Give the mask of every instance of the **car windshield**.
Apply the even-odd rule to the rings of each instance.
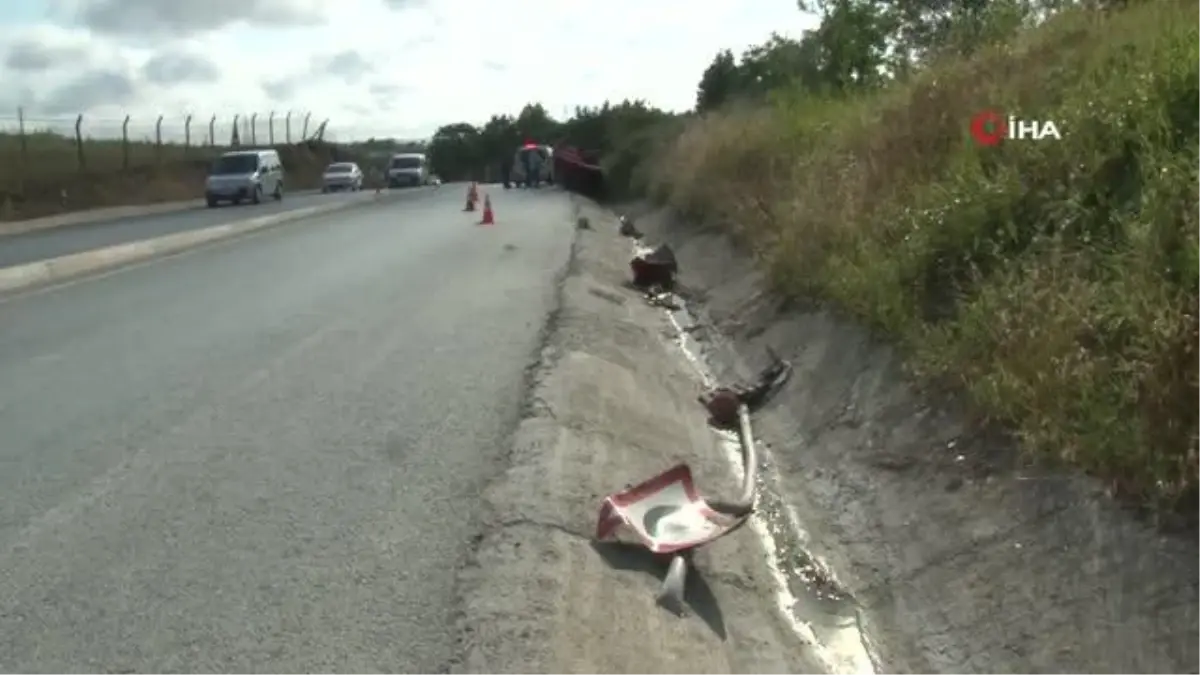
[[[332,174],[351,173],[354,165],[350,164],[332,164],[327,169],[326,173]]]
[[[218,158],[212,165],[210,169],[210,175],[230,175],[249,174],[255,172],[259,166],[259,159],[257,155],[247,154],[243,155],[228,155]]]
[[[424,161],[421,158],[415,157],[398,157],[392,159],[391,166],[392,169],[420,169]]]

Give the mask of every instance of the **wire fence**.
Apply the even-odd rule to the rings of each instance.
[[[69,170],[80,171],[126,169],[189,158],[201,158],[226,149],[251,146],[273,146],[326,139],[328,120],[318,120],[310,111],[289,111],[230,115],[194,115],[114,118],[79,114],[72,116],[32,115],[18,108],[15,115],[0,115],[0,169],[5,173],[20,171],[22,175]]]

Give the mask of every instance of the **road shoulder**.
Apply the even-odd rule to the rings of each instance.
[[[630,241],[621,238],[611,215],[577,201],[594,228],[579,231],[560,289],[559,307],[550,319],[539,359],[531,368],[527,407],[515,434],[509,468],[484,491],[485,509],[490,515],[472,561],[460,577],[460,672],[810,672],[813,665],[800,642],[781,621],[771,600],[772,582],[763,563],[766,553],[747,527],[701,550],[696,557],[696,583],[688,587],[688,614],[678,618],[656,605],[655,594],[664,569],[644,554],[592,545],[592,532],[602,497],[686,461],[706,494],[733,495],[739,487],[697,400],[701,382],[670,343],[666,317],[627,287]]]

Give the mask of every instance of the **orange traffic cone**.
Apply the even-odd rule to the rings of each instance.
[[[490,200],[490,195],[485,195],[484,199],[483,216],[480,225],[495,225],[494,213]]]

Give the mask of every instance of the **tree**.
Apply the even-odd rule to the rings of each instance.
[[[881,3],[859,0],[831,0],[826,7],[826,14],[814,37],[819,46],[822,83],[837,91],[876,86],[884,82],[888,40],[895,23],[885,14]]]
[[[480,152],[478,140],[479,132],[472,124],[461,122],[439,127],[429,144],[429,161],[434,173],[447,180],[461,180],[471,178],[479,167]]]
[[[713,61],[703,73],[698,88],[696,106],[697,112],[705,112],[716,108],[728,102],[738,90],[739,69],[732,52],[727,49],[719,51]]]
[[[519,133],[527,139],[541,143],[550,142],[551,138],[557,130],[559,124],[550,117],[544,106],[540,103],[526,104],[516,118],[516,126]]]
[[[519,133],[516,120],[508,115],[493,115],[482,128],[479,135],[480,159],[485,166],[500,169],[502,175],[511,159],[514,150],[522,140]]]

